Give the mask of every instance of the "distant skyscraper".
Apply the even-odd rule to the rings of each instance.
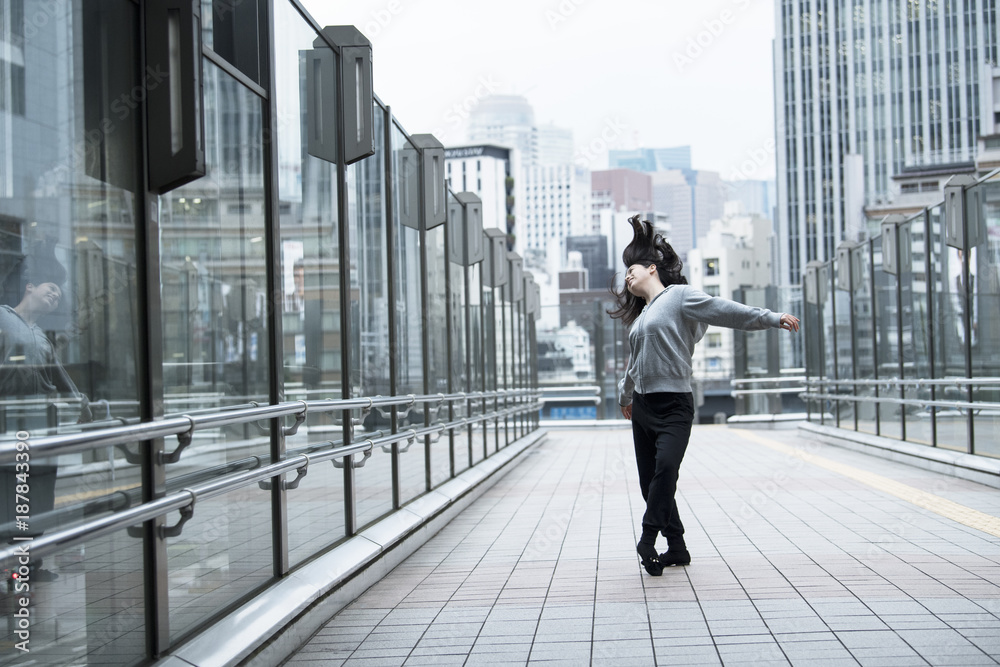
[[[653,195],[653,207],[655,211],[665,213],[671,228],[671,245],[683,260],[691,248],[696,247],[697,239],[707,233],[711,221],[723,217],[725,197],[723,182],[717,172],[682,170],[667,170],[652,173]]]
[[[591,172],[591,179],[594,204],[595,208],[609,208],[614,211],[631,211],[652,210],[652,180],[649,174],[627,169],[610,169]]]
[[[691,169],[691,146],[682,146],[669,148],[646,148],[631,150],[609,150],[609,167],[613,169],[622,168],[645,172],[652,172],[676,169]]]
[[[468,138],[470,143],[494,144],[515,149],[518,153],[518,159],[523,166],[535,165],[538,157],[538,139],[533,110],[524,96],[514,95],[493,95],[483,99],[472,110],[469,117]]]
[[[949,174],[974,171],[978,142],[996,132],[994,89],[998,56],[997,3],[886,0],[882,2],[847,0],[781,0],[777,3],[774,75],[777,116],[778,228],[780,241],[779,269],[782,282],[797,284],[808,261],[830,259],[841,239],[862,237],[868,228],[867,217],[912,210],[934,202],[904,200],[927,190],[940,201],[939,190]]]
[[[519,165],[515,174],[514,209],[514,222],[515,249],[523,254],[529,250],[555,253],[565,258],[565,237],[589,232],[590,173],[573,165],[573,140],[571,131],[551,125],[536,125],[532,108],[524,97],[515,95],[496,95],[483,99],[470,113],[469,136],[470,142],[487,142],[514,148],[514,163]],[[457,175],[453,174],[453,186]]]
[[[739,214],[744,215],[754,215],[771,220],[774,218],[774,208],[776,204],[775,189],[776,185],[774,180],[748,180],[731,181],[725,183],[727,201],[736,201],[740,203]]]

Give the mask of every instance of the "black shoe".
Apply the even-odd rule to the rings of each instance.
[[[645,544],[641,542],[637,544],[637,552],[640,557],[642,565],[649,574],[653,576],[662,576],[663,565],[660,561],[660,558],[655,549],[654,545]]]
[[[689,565],[691,561],[690,553],[685,549],[677,550],[669,550],[660,554],[658,559],[662,567],[675,566],[682,566]]]

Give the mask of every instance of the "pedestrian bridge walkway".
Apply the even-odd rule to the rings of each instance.
[[[812,441],[797,430],[743,430],[717,426],[696,426],[681,472],[678,501],[693,562],[652,577],[642,570],[634,550],[643,506],[638,487],[629,429],[554,431],[518,460],[504,477],[420,549],[333,618],[285,663],[291,665],[578,665],[975,665],[1000,663],[1000,493],[994,488]]]

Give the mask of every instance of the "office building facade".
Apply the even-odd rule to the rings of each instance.
[[[841,239],[858,240],[869,233],[869,221],[890,213],[912,212],[941,199],[941,189],[950,174],[975,172],[979,146],[996,132],[994,84],[997,61],[997,5],[990,3],[816,0],[782,0],[776,4],[775,81],[778,211],[777,229],[782,242],[778,265],[782,284],[797,284],[809,260],[829,260]]]

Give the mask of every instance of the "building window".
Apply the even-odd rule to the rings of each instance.
[[[719,261],[716,257],[716,259],[706,259],[704,262],[704,276],[712,276],[719,275]]]
[[[722,338],[721,334],[717,333],[711,333],[706,336],[707,344],[708,348],[720,348],[722,345]]]
[[[705,293],[711,296],[716,297],[720,295],[720,289],[718,285],[706,285],[704,289]]]

